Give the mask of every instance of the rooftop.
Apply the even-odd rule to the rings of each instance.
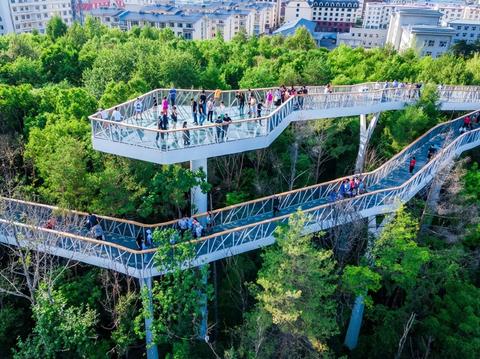
[[[406,8],[401,8],[397,9],[397,12],[402,14],[411,15],[415,15],[442,17],[443,15],[440,11],[432,9],[427,8],[411,7],[404,7]]]
[[[404,27],[408,30],[413,33],[420,33],[437,34],[441,35],[454,34],[455,30],[451,27],[447,27],[430,25],[415,25],[406,27]]]
[[[119,19],[122,21],[148,21],[152,22],[165,21],[195,22],[199,21],[202,17],[202,14],[194,15],[186,15],[182,14],[176,15],[161,14],[153,13],[143,13],[130,11],[126,11],[119,15]]]
[[[304,18],[299,18],[297,20],[283,24],[282,26],[273,32],[273,34],[289,35],[294,33],[296,29],[302,26],[306,27],[309,32],[313,34],[315,32],[316,22],[314,21],[308,20]]]
[[[480,25],[480,20],[459,19],[458,19],[457,20],[453,20],[448,22],[449,25],[465,25],[463,24],[470,25]]]

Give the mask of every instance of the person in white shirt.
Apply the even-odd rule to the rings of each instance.
[[[143,103],[141,99],[139,98],[138,97],[134,103],[135,114],[135,118],[136,120],[140,119],[141,121],[141,117],[143,109]]]
[[[122,120],[122,115],[118,109],[118,107],[115,107],[114,111],[112,113],[112,117],[113,121],[117,122],[121,122]]]
[[[106,110],[101,108],[99,109],[100,115],[102,120],[108,120],[109,114],[108,115],[108,110]]]

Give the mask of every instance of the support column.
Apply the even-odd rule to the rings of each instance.
[[[360,114],[360,135],[359,148],[355,168],[355,173],[358,174],[364,171],[365,158],[369,142],[378,121],[381,113],[375,113],[372,118],[369,124],[367,126],[367,114]]]
[[[363,318],[364,306],[364,297],[360,295],[356,297],[345,339],[345,345],[351,350],[355,349],[358,344],[358,340],[362,323]],[[373,243],[374,239],[378,236],[379,232],[377,226],[376,220],[376,216],[372,216],[368,218],[368,242],[366,251],[365,255],[372,266],[371,259],[372,251],[373,247]]]
[[[153,342],[152,326],[153,322],[153,313],[152,292],[152,277],[138,279],[140,280],[141,289],[146,288],[148,295],[148,317],[145,317],[146,344],[147,352],[147,359],[157,359],[159,358],[157,346]]]
[[[207,209],[208,203],[208,197],[207,193],[202,193],[201,188],[197,186],[192,188],[191,192],[192,216],[196,214],[201,213],[207,212],[208,208]],[[193,172],[202,169],[205,174],[207,174],[207,159],[194,160],[190,161],[190,168]]]
[[[208,208],[208,193],[202,193],[200,186],[197,186],[191,189],[191,205],[192,209],[191,214],[193,217],[196,214],[203,213],[207,212]],[[201,293],[201,305],[202,319],[199,330],[199,339],[204,340],[207,335],[208,314],[207,299],[206,293]],[[190,161],[190,168],[193,172],[202,169],[207,176],[208,174],[207,169],[207,159],[194,160]],[[208,271],[205,271],[205,274],[202,279],[203,283],[207,283],[208,279]],[[202,225],[206,225],[203,222]]]
[[[356,296],[355,303],[352,311],[350,320],[345,339],[345,345],[351,350],[355,349],[358,343],[358,339],[363,318],[364,304],[363,296]]]

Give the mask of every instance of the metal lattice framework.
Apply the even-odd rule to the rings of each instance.
[[[405,203],[428,184],[439,171],[461,153],[474,147],[480,145],[480,129],[473,130],[456,137],[456,133],[464,117],[438,125],[429,131],[375,171],[362,175],[371,191],[353,198],[331,203],[327,201],[328,194],[337,187],[341,179],[301,189],[280,194],[281,209],[301,207],[311,217],[305,228],[305,233],[326,229],[370,216],[393,212],[400,203]],[[99,216],[100,223],[108,235],[125,240],[125,245],[88,238],[83,225],[88,214],[81,212],[64,210],[50,206],[6,198],[0,198],[0,241],[10,245],[30,246],[34,237],[37,244],[40,239],[41,245],[34,248],[60,256],[111,269],[137,277],[146,277],[162,274],[154,267],[154,254],[156,249],[141,251],[133,249],[135,236],[141,232],[145,235],[146,228],[165,228],[175,226],[176,221],[153,225],[145,225],[135,222]],[[226,229],[195,241],[196,257],[188,266],[199,265],[274,243],[273,232],[279,224],[287,222],[291,212],[274,218],[258,218],[271,212],[272,196],[213,211],[215,224]],[[421,147],[438,136],[443,137],[446,144],[432,160],[401,185],[375,190],[375,186],[384,179],[394,176],[399,167],[404,166],[406,159],[418,152]],[[56,231],[43,228],[46,220],[53,217],[57,218]],[[235,225],[240,221],[246,221],[245,225]]]
[[[249,140],[263,141],[251,145],[255,148],[265,147],[272,141],[293,121],[303,121],[321,118],[345,116],[345,110],[363,113],[375,112],[380,110],[399,109],[418,100],[420,90],[412,85],[395,88],[383,88],[384,83],[371,83],[352,86],[334,87],[332,93],[323,93],[323,87],[310,87],[308,95],[289,97],[285,102],[262,117],[235,120],[229,124],[205,124],[201,126],[163,130],[157,129],[156,125],[159,114],[158,106],[152,106],[159,103],[160,99],[168,95],[168,90],[155,90],[143,96],[144,110],[141,121],[134,118],[134,100],[118,106],[125,119],[122,123],[101,119],[99,113],[91,116],[92,136],[94,147],[101,150],[142,159],[139,151],[151,151],[152,155],[146,159],[167,163],[183,162],[196,154],[190,150],[207,146],[231,143],[235,143],[239,146],[229,146],[218,152],[213,149],[204,155],[208,157],[238,152],[243,148],[240,141]],[[480,92],[477,87],[459,86],[443,86],[439,91],[440,104],[457,109],[456,104],[480,104]],[[199,96],[200,90],[178,90],[177,100],[178,108],[183,111],[183,119],[191,118],[191,114],[186,109],[191,98]],[[227,104],[231,111],[236,111],[236,102],[235,91],[223,91],[220,98]],[[272,89],[257,89],[250,91],[260,99],[265,98],[266,91]],[[176,153],[180,157],[155,157],[155,153],[161,154]],[[123,146],[121,152],[116,153],[114,147],[106,144],[118,144]],[[204,92],[209,99],[213,96],[212,90]],[[182,150],[191,151],[180,155]],[[97,147],[97,143],[102,143],[103,147]]]

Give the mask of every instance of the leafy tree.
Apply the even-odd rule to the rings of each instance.
[[[294,357],[304,350],[308,353],[313,350],[309,355],[316,353],[328,354],[329,350],[326,340],[339,332],[335,317],[337,305],[334,296],[337,288],[335,270],[335,264],[331,252],[317,249],[312,246],[312,236],[303,236],[302,231],[308,219],[300,213],[291,216],[288,226],[277,228],[275,232],[276,246],[267,248],[263,254],[263,265],[259,272],[257,282],[259,287],[256,296],[260,308],[270,316],[272,324],[283,334],[282,340],[286,346],[284,350],[290,352],[292,356],[282,353],[283,357]]]
[[[343,285],[346,290],[351,292],[356,296],[362,296],[367,305],[371,306],[373,302],[372,298],[367,294],[370,292],[374,292],[378,291],[381,287],[381,281],[382,277],[377,273],[371,269],[367,267],[363,266],[355,266],[347,265],[344,270],[342,277]]]
[[[292,50],[308,50],[316,48],[316,44],[314,40],[311,35],[306,28],[302,26],[295,31],[294,35],[288,37],[285,41],[285,46]]]
[[[96,336],[94,328],[97,321],[97,316],[96,312],[88,307],[82,306],[78,307],[72,306],[68,306],[67,301],[60,291],[54,290],[49,293],[43,285],[37,292],[37,302],[32,308],[35,325],[30,336],[24,341],[20,339],[18,343],[18,349],[15,351],[14,358],[56,358],[60,355],[79,357],[89,357],[92,352],[92,344],[95,340]]]
[[[0,131],[4,133],[21,132],[24,127],[24,118],[27,114],[34,113],[35,105],[35,97],[32,92],[30,85],[10,86],[4,85],[0,85],[0,108],[2,109],[0,112]]]
[[[433,303],[434,311],[430,317],[426,320],[425,325],[426,329],[432,334],[435,339],[433,343],[434,348],[433,351],[441,354],[442,358],[477,358],[480,350],[480,304],[478,300],[480,293],[480,289],[468,283],[457,282],[451,281],[445,288],[446,294],[443,296],[436,296]]]
[[[46,78],[54,82],[59,82],[65,80],[73,84],[78,84],[81,77],[81,70],[78,59],[78,52],[73,48],[59,41],[45,49],[41,56],[41,60]]]
[[[210,186],[206,180],[206,174],[202,171],[193,172],[178,165],[171,165],[169,166],[161,166],[150,181],[148,191],[143,198],[143,202],[139,209],[140,215],[144,217],[155,215],[156,216],[169,213],[175,213],[180,217],[188,203],[188,198],[185,194],[192,188],[199,185],[204,193],[210,191]]]
[[[133,345],[136,342],[137,338],[135,331],[135,319],[138,315],[136,303],[138,299],[138,295],[134,292],[128,292],[124,295],[121,295],[114,309],[114,320],[115,328],[112,332],[111,336],[115,346],[116,353],[120,356],[128,354],[129,347]]]
[[[166,272],[160,281],[155,281],[152,286],[153,316],[153,334],[155,343],[168,343],[173,340],[191,340],[197,336],[202,317],[201,309],[203,305],[212,296],[212,287],[206,281],[208,274],[208,266],[203,266],[199,268],[183,268],[183,265],[188,265],[195,257],[195,244],[191,240],[190,232],[185,233],[182,239],[174,229],[166,230],[155,230],[153,237],[155,243],[158,247],[155,256],[155,262],[160,272]],[[148,309],[148,299],[143,292],[144,306],[144,311],[142,316],[137,317],[136,326],[137,332],[142,335],[141,320],[149,316]]]
[[[61,17],[57,16],[53,16],[50,20],[47,25],[46,34],[54,41],[55,41],[59,38],[65,35],[67,31],[67,25],[62,21]]]

